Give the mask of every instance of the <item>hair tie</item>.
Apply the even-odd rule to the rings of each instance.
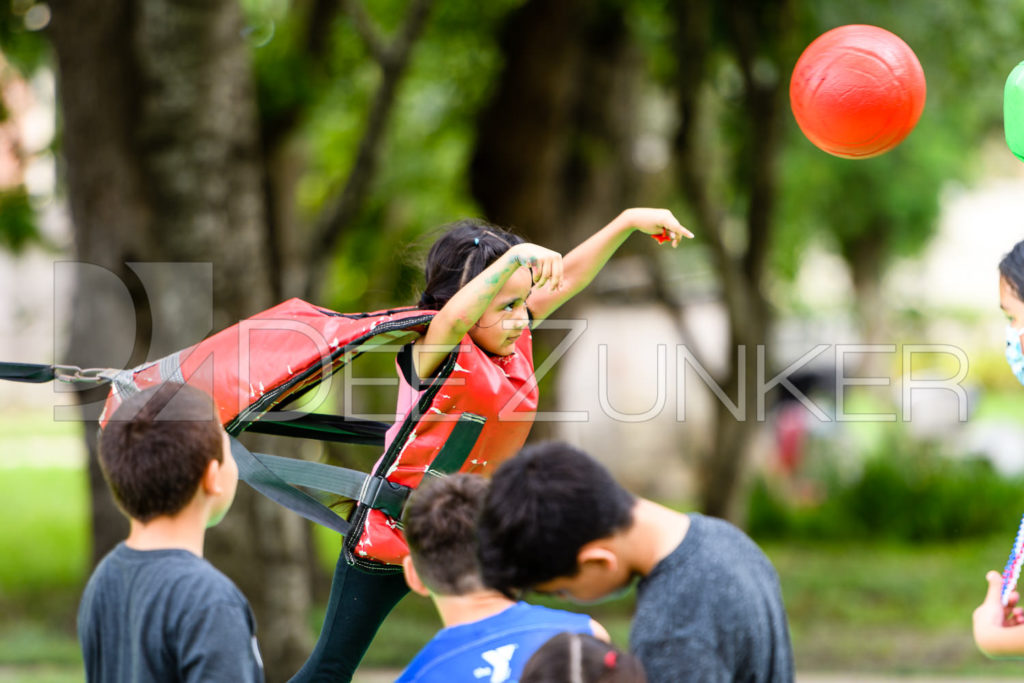
[[[618,655],[615,650],[610,650],[605,653],[604,660],[603,659],[605,668],[609,669],[613,669],[616,667]]]
[[[475,237],[477,238],[474,238],[474,245],[477,246],[479,245],[480,241],[479,237]]]

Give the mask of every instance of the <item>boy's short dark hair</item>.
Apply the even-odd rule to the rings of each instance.
[[[483,477],[467,474],[454,474],[443,478],[427,477],[410,497],[403,515],[405,536],[416,571],[422,581],[432,592],[442,595],[462,595],[483,588],[477,557],[476,530],[479,512],[488,486]]]
[[[573,576],[578,573],[577,556],[580,549],[593,540],[608,537],[631,526],[635,498],[615,481],[606,468],[584,452],[565,443],[551,442],[523,448],[519,454],[502,464],[493,475],[480,518],[478,533],[481,570],[485,583],[490,587],[510,594],[559,577]]]
[[[124,400],[111,417],[100,436],[99,459],[105,477],[119,506],[127,515],[144,523],[160,516],[176,514],[188,504],[196,493],[209,461],[223,459],[223,433],[212,399],[205,393],[188,385],[165,383],[144,390]]]

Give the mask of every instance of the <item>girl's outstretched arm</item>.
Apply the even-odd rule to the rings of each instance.
[[[558,288],[563,278],[563,262],[560,254],[535,244],[523,243],[512,247],[478,275],[460,288],[434,317],[423,337],[416,342],[417,348],[412,356],[416,372],[419,377],[429,377],[484,314],[506,282],[522,267],[530,269],[533,286],[539,290],[546,285],[551,288]]]
[[[587,286],[619,247],[634,230],[651,235],[666,233],[674,248],[682,237],[692,238],[693,234],[681,225],[669,210],[650,208],[632,208],[624,211],[607,225],[575,248],[564,257],[564,277],[560,289],[535,290],[530,296],[529,307],[535,321],[542,320],[549,316],[559,307]]]

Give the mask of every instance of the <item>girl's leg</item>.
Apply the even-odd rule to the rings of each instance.
[[[319,638],[308,660],[292,679],[291,683],[349,682],[381,624],[393,608],[409,590],[402,573],[386,574],[371,574],[348,565],[341,553],[333,578],[326,614]]]

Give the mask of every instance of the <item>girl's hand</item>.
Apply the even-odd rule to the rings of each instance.
[[[563,275],[563,268],[562,257],[559,253],[531,243],[524,243],[513,246],[505,254],[512,262],[531,269],[534,286],[541,287],[547,283],[552,291],[558,290],[561,286]]]
[[[632,208],[623,211],[617,219],[628,227],[653,236],[660,241],[666,241],[670,239],[673,247],[677,247],[680,239],[684,237],[693,238],[694,234],[682,226],[672,213],[668,209],[646,208]],[[663,235],[665,239],[658,239]]]

